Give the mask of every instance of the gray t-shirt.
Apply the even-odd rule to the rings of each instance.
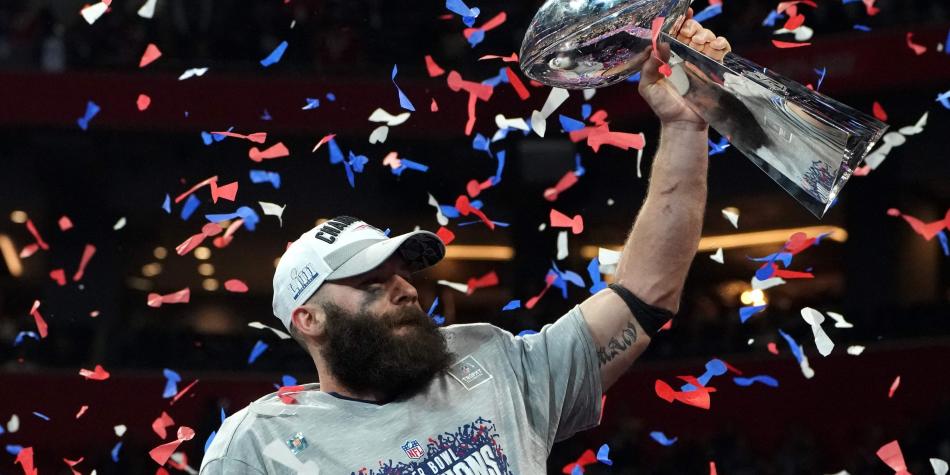
[[[578,305],[571,311],[536,334],[519,337],[486,323],[453,325],[441,329],[449,347],[456,357],[450,369],[435,376],[426,389],[410,399],[380,405],[339,398],[319,390],[319,384],[307,384],[304,391],[291,394],[298,403],[285,405],[273,392],[227,418],[205,454],[201,467],[201,475],[233,473],[310,474],[465,474],[544,474],[552,444],[598,424],[601,408],[602,384],[594,344]]]

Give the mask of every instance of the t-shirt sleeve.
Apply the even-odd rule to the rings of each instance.
[[[241,460],[227,457],[221,457],[209,461],[203,464],[200,471],[200,475],[220,475],[240,473],[245,474],[265,474],[265,472]]]
[[[543,437],[549,451],[553,444],[598,424],[601,409],[602,383],[593,340],[579,307],[575,307],[552,324],[545,325],[539,333],[518,337],[503,330],[497,331],[504,353],[509,359],[524,396],[528,419],[534,430]]]

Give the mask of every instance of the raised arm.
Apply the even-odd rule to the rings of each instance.
[[[660,61],[651,57],[642,68],[639,92],[661,120],[661,130],[659,147],[653,163],[647,195],[623,248],[616,275],[617,282],[646,304],[673,312],[677,312],[687,272],[698,248],[706,200],[707,150],[708,127],[704,120],[689,108],[683,99],[659,72]],[[606,289],[584,301],[580,306],[597,348],[604,392],[610,387],[648,346],[650,339],[623,299],[614,290]],[[680,40],[710,56],[721,58],[730,47],[724,38],[716,37],[693,20],[687,20],[679,31]]]

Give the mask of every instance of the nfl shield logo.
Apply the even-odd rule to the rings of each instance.
[[[424,449],[417,440],[407,441],[404,445],[400,446],[411,459],[421,459],[424,455]]]

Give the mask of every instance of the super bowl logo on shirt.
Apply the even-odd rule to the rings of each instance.
[[[407,455],[412,459],[420,459],[424,456],[425,452],[423,448],[417,440],[406,441],[408,442],[401,446]]]

